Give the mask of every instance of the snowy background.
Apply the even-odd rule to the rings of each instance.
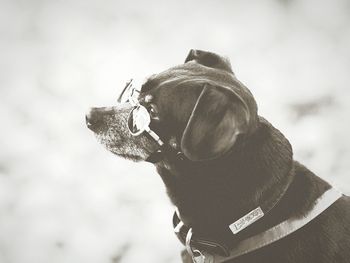
[[[150,163],[137,164],[117,158],[100,146],[85,125],[84,115],[89,106],[113,105],[126,80],[132,77],[143,77],[183,62],[190,48],[209,50],[229,57],[238,78],[250,88],[258,102],[260,114],[268,119],[289,138],[294,148],[295,156],[320,176],[332,182],[346,193],[350,194],[350,144],[349,135],[350,95],[350,2],[346,0],[264,0],[178,1],[60,0],[0,0],[0,263],[59,263],[180,262],[179,253],[181,247],[172,232],[171,219],[173,210],[160,179]]]

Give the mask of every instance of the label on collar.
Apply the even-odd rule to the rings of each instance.
[[[261,208],[262,207],[257,207],[257,208],[251,211],[233,223],[229,226],[229,227],[233,233],[234,234],[236,234],[250,225],[255,222],[259,219],[264,216],[264,214]]]

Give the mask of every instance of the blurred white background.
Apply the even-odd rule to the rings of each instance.
[[[190,48],[209,50],[229,57],[237,77],[251,89],[259,105],[259,112],[284,133],[290,140],[294,148],[295,157],[320,176],[333,183],[346,193],[350,193],[349,95],[350,67],[350,2],[346,0],[284,0],[158,1],[36,0],[0,0],[0,263],[59,263],[180,262],[179,252],[181,247],[172,232],[171,219],[173,210],[159,176],[150,164],[137,164],[115,157],[100,146],[85,125],[84,115],[89,106],[113,105],[126,80],[132,77],[144,77],[183,62]]]

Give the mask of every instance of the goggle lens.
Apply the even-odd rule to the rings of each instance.
[[[133,85],[133,81],[131,78],[126,84],[126,85],[120,95],[118,99],[119,104],[120,103],[124,103],[129,102],[133,103],[136,101],[139,94],[139,92]]]
[[[147,129],[148,129],[151,121],[150,115],[145,107],[141,105],[139,105],[134,107],[132,111],[130,112],[128,120],[128,128],[131,134],[135,136],[139,135]]]

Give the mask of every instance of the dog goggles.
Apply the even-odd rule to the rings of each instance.
[[[151,118],[149,112],[144,106],[140,104],[138,98],[140,91],[136,89],[133,85],[133,79],[127,82],[125,87],[119,97],[118,100],[119,103],[129,103],[134,107],[129,114],[127,124],[129,131],[133,136],[137,136],[145,132],[146,132],[161,146],[164,144],[160,138],[155,132],[151,130],[149,126],[151,122]]]

